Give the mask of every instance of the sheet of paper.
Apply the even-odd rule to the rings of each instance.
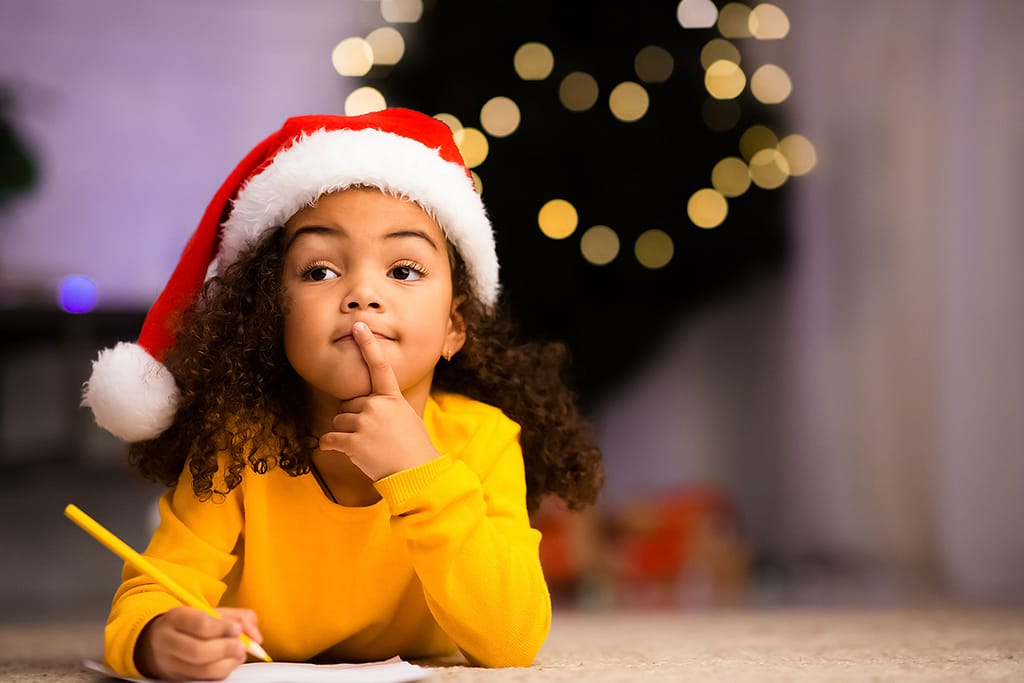
[[[432,673],[427,669],[410,663],[396,657],[389,660],[364,664],[346,664],[324,665],[276,662],[271,663],[257,662],[243,664],[225,679],[226,683],[399,683],[426,680]],[[117,679],[139,683],[160,683],[152,679],[142,679],[119,676],[101,664],[87,659],[83,664],[86,668]]]

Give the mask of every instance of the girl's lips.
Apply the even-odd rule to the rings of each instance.
[[[350,334],[346,334],[334,340],[334,343],[350,342],[355,343],[354,337]],[[379,340],[384,341],[394,341],[393,339],[384,335],[374,332],[374,337]]]

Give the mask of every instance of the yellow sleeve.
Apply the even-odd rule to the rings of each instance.
[[[518,439],[519,426],[506,418],[494,422],[489,434],[477,435],[471,448],[488,452],[476,471],[466,463],[474,458],[455,459],[446,454],[426,464],[379,480],[376,486],[391,508],[393,530],[405,539],[414,568],[422,584],[429,609],[443,630],[451,637],[471,663],[487,667],[526,666],[532,662],[548,634],[551,618],[550,598],[539,561],[540,532],[530,527],[525,503],[526,489],[522,454]]]
[[[160,522],[144,554],[150,560],[188,591],[203,598],[212,606],[216,606],[225,590],[225,585],[221,580],[232,568],[237,558],[233,554],[241,528],[242,518],[239,487],[225,495],[201,503],[193,494],[191,478],[186,470],[177,484],[159,499]],[[131,565],[126,564],[123,571],[122,582],[114,597],[105,632],[105,661],[108,666],[122,676],[142,677],[135,664],[134,651],[140,633],[151,620],[181,603],[146,575],[139,574]]]

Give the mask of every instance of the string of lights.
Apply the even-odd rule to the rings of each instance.
[[[783,136],[785,109],[772,102],[782,95],[761,85],[782,70],[751,68],[760,56],[753,40],[781,40],[790,30],[762,6],[658,0],[640,5],[613,0],[522,0],[481,3],[470,0],[405,0],[401,3],[366,0],[363,9],[380,8],[379,16],[365,16],[358,35],[341,36],[332,61],[337,71],[351,79],[343,92],[345,113],[355,114],[387,106],[407,106],[432,113],[451,127],[491,215],[502,265],[503,297],[525,337],[565,340],[571,351],[573,380],[585,401],[626,379],[633,367],[652,352],[679,319],[757,274],[776,272],[786,260],[788,243],[782,211],[787,180],[802,168],[787,155],[800,148],[800,138]],[[719,91],[715,73],[734,66],[732,91]],[[693,9],[704,10],[703,23],[691,21]],[[745,33],[732,26],[744,16]]]
[[[763,64],[748,77],[741,66],[742,56],[734,41],[744,39],[776,40],[786,38],[790,29],[788,17],[778,6],[765,2],[753,8],[733,1],[719,9],[712,0],[683,0],[677,5],[676,18],[683,30],[716,29],[721,36],[709,40],[699,54],[709,97],[701,112],[709,129],[721,132],[731,129],[740,121],[738,98],[748,86],[754,98],[768,106],[785,102],[793,88],[787,72],[775,64]],[[790,177],[807,174],[817,162],[814,147],[806,137],[793,133],[781,139],[767,125],[755,124],[742,133],[738,142],[739,156],[727,156],[715,164],[710,174],[710,186],[692,192],[685,207],[690,223],[705,230],[721,226],[727,218],[729,200],[742,196],[752,184],[767,190],[780,188]],[[666,83],[674,71],[674,60],[670,52],[659,45],[648,45],[636,52],[634,70],[641,83],[626,80],[611,87],[607,107],[614,118],[626,124],[643,119],[652,103],[645,85]],[[520,106],[510,97],[498,96],[487,100],[479,110],[480,129],[466,126],[450,112],[435,115],[451,127],[468,166],[475,170],[489,155],[488,135],[501,139],[516,133],[522,118]],[[376,67],[394,67],[406,52],[402,34],[392,26],[382,26],[363,37],[349,36],[336,45],[330,58],[339,75],[363,77]],[[597,105],[601,88],[594,75],[575,70],[561,79],[557,93],[562,106],[572,112],[585,112]],[[553,198],[538,209],[537,224],[542,233],[553,240],[565,239],[577,232],[579,214],[573,203],[563,198]],[[524,81],[544,81],[552,75],[556,58],[550,46],[537,42],[525,42],[511,56],[515,72]],[[593,225],[580,234],[580,250],[585,260],[594,265],[606,265],[620,253],[620,235],[609,225]],[[675,245],[665,230],[653,229],[641,233],[634,243],[634,254],[639,265],[654,270],[670,263]],[[381,18],[394,23],[415,23],[423,16],[423,0],[381,0]],[[352,115],[387,107],[386,97],[376,88],[364,85],[352,91],[345,100],[345,113]],[[473,170],[477,191],[483,192],[482,178]]]

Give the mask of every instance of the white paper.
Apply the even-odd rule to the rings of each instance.
[[[323,665],[301,663],[267,662],[244,663],[223,680],[227,683],[398,683],[424,680],[432,674],[428,669],[415,665],[396,657],[385,661],[362,664],[345,664]],[[120,676],[101,664],[87,659],[83,664],[87,668],[110,677],[135,683],[160,683],[154,679],[143,679]]]

